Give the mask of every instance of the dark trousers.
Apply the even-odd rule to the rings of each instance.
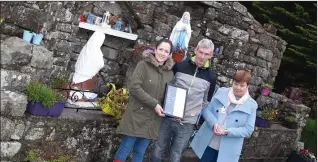
[[[208,146],[205,151],[202,157],[199,162],[217,162],[218,154],[218,150],[216,150]]]

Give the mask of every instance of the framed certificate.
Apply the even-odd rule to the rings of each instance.
[[[186,103],[187,95],[188,90],[184,88],[177,87],[174,85],[170,83],[167,83],[165,93],[164,106],[163,104],[164,113],[166,116],[171,117],[182,119],[183,119],[185,112]]]

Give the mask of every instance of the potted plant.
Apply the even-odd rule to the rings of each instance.
[[[51,85],[51,87],[56,93],[60,93],[66,98],[68,98],[69,92],[68,94],[69,86],[69,82],[66,76],[58,75],[60,76],[55,77],[52,81],[50,87]]]
[[[297,151],[293,151],[290,155],[287,160],[287,162],[316,162],[316,158],[315,158],[314,154],[309,151],[305,149],[300,149]]]
[[[40,83],[36,82],[30,82],[27,86],[25,91],[27,96],[28,102],[26,111],[34,115],[39,116],[60,116],[61,113],[66,103],[64,98],[60,95],[55,92],[50,88]]]
[[[278,112],[278,110],[273,108],[268,108],[270,109],[261,110],[263,111],[258,111],[257,114],[256,118],[255,125],[259,127],[269,128],[271,125],[271,121],[277,118]]]
[[[267,83],[263,85],[261,89],[261,95],[264,96],[268,96],[273,88],[273,85],[268,83]]]
[[[298,128],[298,124],[295,118],[291,116],[286,116],[284,122],[284,126],[285,126],[290,129],[297,129]]]
[[[109,83],[105,86],[107,87],[111,87],[111,89],[107,94],[107,95],[102,98],[98,100],[98,104],[102,111],[105,112],[105,113],[113,116],[117,122],[118,124],[120,121],[122,116],[125,111],[128,104],[129,98],[125,88],[116,89],[116,87],[113,83]]]

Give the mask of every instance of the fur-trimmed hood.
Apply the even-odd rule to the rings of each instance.
[[[158,61],[156,60],[154,51],[149,49],[145,50],[142,54],[142,55],[145,61],[150,63],[156,67],[160,67],[161,66],[163,70],[171,70],[174,64],[174,62],[172,58],[170,57],[167,59],[163,65],[159,65]]]

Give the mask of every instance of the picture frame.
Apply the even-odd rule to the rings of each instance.
[[[163,107],[164,111],[164,113],[167,117],[171,117],[179,119],[183,119],[185,114],[186,102],[188,93],[188,89],[175,86],[174,84],[168,83],[166,85],[164,101]]]

